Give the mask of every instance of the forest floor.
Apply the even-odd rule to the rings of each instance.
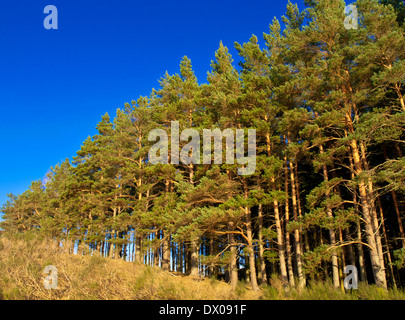
[[[270,280],[271,285],[262,287],[259,292],[253,292],[246,282],[240,282],[236,290],[232,291],[231,287],[227,282],[210,279],[195,279],[188,276],[175,275],[157,268],[135,263],[95,256],[66,254],[54,243],[36,238],[18,237],[11,237],[2,235],[0,239],[0,299],[13,300],[260,300],[346,300],[405,300],[405,292],[401,290],[393,290],[385,291],[377,287],[364,284],[359,284],[359,289],[348,292],[333,289],[329,283],[317,282],[300,292],[294,289],[285,291],[276,276]],[[44,285],[44,268],[49,265],[55,266],[57,270],[57,289],[46,289]]]

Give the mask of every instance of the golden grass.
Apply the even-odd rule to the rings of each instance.
[[[247,283],[242,281],[234,292],[228,283],[211,279],[195,279],[188,276],[175,275],[157,268],[135,263],[88,255],[78,255],[68,254],[54,242],[25,235],[3,235],[0,239],[0,299],[17,300],[170,300],[256,300],[260,299],[271,300],[359,300],[405,300],[405,293],[401,290],[393,290],[385,291],[372,285],[360,284],[359,289],[349,292],[333,289],[329,282],[314,282],[302,291],[294,289],[285,290],[279,277],[275,275],[271,278],[269,286],[262,287],[259,292],[253,292]],[[58,271],[58,288],[50,290],[44,288],[44,269],[48,264],[56,267]]]
[[[0,299],[23,300],[46,300],[50,299],[65,300],[138,300],[142,299],[151,300],[209,300],[260,299],[261,293],[253,293],[247,286],[233,293],[230,285],[224,282],[210,279],[196,279],[186,276],[176,276],[157,268],[120,260],[115,260],[97,256],[67,254],[53,242],[36,239],[1,237],[0,242]],[[58,288],[50,290],[44,288],[44,268],[48,265],[56,266],[58,273]]]

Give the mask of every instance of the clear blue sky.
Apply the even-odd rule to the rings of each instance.
[[[287,1],[253,0],[248,1],[230,0],[203,0],[142,1],[118,0],[114,1],[40,0],[2,0],[0,7],[0,140],[1,146],[0,169],[0,206],[7,200],[6,193],[20,194],[25,191],[33,180],[43,179],[50,167],[74,156],[86,138],[95,134],[95,126],[107,111],[113,119],[117,108],[122,108],[126,102],[137,99],[141,95],[149,95],[152,88],[158,88],[158,80],[167,71],[171,74],[178,72],[181,58],[186,55],[191,59],[199,82],[206,82],[206,75],[221,40],[230,50],[237,62],[238,58],[233,47],[234,42],[245,43],[253,33],[261,39],[275,15],[279,20],[285,12]],[[42,12],[47,5],[55,5],[58,10],[58,30],[46,30],[42,23],[47,15]],[[298,3],[303,10],[302,1],[291,1]]]

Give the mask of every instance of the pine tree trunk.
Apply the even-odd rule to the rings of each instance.
[[[375,203],[375,200],[373,184],[370,175],[367,178],[367,199],[370,206],[370,212],[372,219],[373,226],[376,243],[376,245],[381,266],[382,266],[385,274],[385,265],[383,253],[382,236],[381,238],[380,225],[379,220]],[[367,161],[365,148],[364,143],[360,141],[359,143],[360,149],[360,153],[363,166],[364,170],[369,171],[369,166]],[[380,218],[383,219],[383,217]]]
[[[365,148],[362,142],[360,142],[360,146],[355,139],[350,139],[349,143],[351,151],[350,155],[353,162],[354,176],[355,178],[360,177],[358,184],[360,199],[365,227],[366,237],[367,243],[370,248],[370,256],[374,278],[376,285],[386,289],[387,285],[381,240],[379,232],[378,219],[375,207],[371,180],[369,177],[366,182],[365,179],[362,175],[368,168],[367,160],[365,154]],[[352,101],[352,107],[345,115],[346,125],[349,133],[353,135],[354,129],[352,118],[352,113],[354,113],[357,118],[357,110],[356,106]],[[350,87],[349,90],[353,90]]]
[[[352,244],[349,244],[347,247],[349,259],[349,264],[351,265],[355,265],[355,259],[354,255],[353,248]],[[349,237],[349,230],[348,228],[344,230],[344,235],[347,240]]]
[[[394,206],[396,214],[398,225],[401,238],[402,246],[403,247],[405,248],[405,234],[400,212],[398,203],[397,196],[395,191],[392,191],[391,194],[393,201]]]
[[[214,238],[213,234],[210,234],[209,241],[209,254],[210,256],[214,256],[215,252],[214,243]],[[209,274],[209,276],[212,277],[216,278],[214,274],[214,268],[215,268],[213,264],[211,262],[209,269],[208,268]]]
[[[139,263],[142,263],[142,252],[141,254],[142,237],[140,236],[136,236],[135,239],[135,261]]]
[[[168,235],[163,235],[162,254],[162,270],[166,271],[170,271],[170,234]]]
[[[256,269],[255,260],[255,256],[253,246],[253,235],[251,217],[250,209],[247,207],[245,208],[246,222],[246,228],[247,246],[247,250],[249,257],[249,268],[251,276],[251,280],[252,290],[255,291],[259,290],[259,289],[257,281]]]
[[[267,279],[266,266],[264,257],[264,253],[263,232],[262,233],[263,226],[263,209],[262,204],[259,204],[258,215],[258,225],[259,251],[259,255],[260,269],[261,281],[263,284],[267,284]]]
[[[75,241],[70,241],[68,246],[68,250],[70,254],[74,254]]]
[[[305,277],[303,272],[302,253],[302,235],[300,229],[294,229],[294,235],[296,254],[297,269],[299,285],[301,289],[305,287],[306,283]],[[290,173],[291,185],[292,203],[294,220],[298,222],[298,216],[297,197],[295,185],[295,180],[294,165],[292,161],[290,161]]]
[[[286,251],[282,226],[281,224],[279,203],[278,200],[274,198],[273,200],[274,212],[275,221],[276,225],[277,239],[279,262],[281,277],[284,286],[288,285],[288,278],[286,262]],[[266,133],[267,156],[271,158],[271,153],[272,145],[269,132]],[[276,191],[276,181],[274,175],[271,178],[272,187],[273,191]],[[288,198],[288,190],[287,192],[287,200]],[[268,120],[266,117],[266,121]]]
[[[334,288],[339,288],[340,286],[339,271],[338,256],[336,250],[336,249],[332,249],[331,253],[332,267],[332,272],[333,284]],[[329,234],[331,246],[333,248],[336,246],[336,239],[335,232],[333,228],[329,228]],[[324,163],[322,167],[323,169],[323,174],[324,180],[325,182],[329,181],[328,172],[327,166]],[[328,203],[327,206],[327,214],[328,218],[333,218],[333,215],[331,207]],[[322,155],[324,154],[324,150],[322,144],[319,147],[320,154]],[[329,193],[328,189],[325,193],[325,196],[328,201],[329,198]]]
[[[197,278],[199,276],[198,269],[198,258],[199,254],[198,241],[197,239],[191,239],[190,244],[190,273],[189,271],[190,276]]]
[[[104,257],[105,251],[104,253],[105,247],[105,241],[102,241],[101,244],[100,249],[100,253],[101,257]]]
[[[287,159],[286,157],[284,158],[285,162],[285,169],[284,167],[285,175],[285,194],[286,198],[285,203],[285,224],[286,230],[285,234],[286,242],[287,266],[288,273],[289,279],[289,283],[291,287],[295,287],[295,281],[293,269],[292,260],[291,249],[290,234],[287,230],[287,226],[288,228],[290,214],[289,209],[289,189],[288,168]]]
[[[367,202],[367,196],[366,189],[363,183],[361,181],[359,184],[360,193],[360,197],[362,205],[363,215],[365,222],[365,226],[366,236],[367,242],[370,247],[370,255],[373,271],[375,281],[377,285],[386,288],[386,282],[384,265],[382,263],[379,252],[382,251],[377,248],[377,243],[374,235],[375,233],[372,218],[370,214],[370,209]]]
[[[228,229],[230,233],[228,235],[228,242],[230,246],[230,251],[231,253],[229,265],[229,280],[231,284],[232,291],[236,290],[238,283],[238,278],[237,257],[237,250],[236,246],[235,235],[231,232],[234,231],[234,224],[233,222],[229,222],[229,224]]]
[[[122,246],[122,258],[125,262],[126,261],[127,255],[127,245],[125,242]]]
[[[359,187],[360,200],[362,207],[363,217],[365,224],[366,239],[368,244],[370,248],[370,256],[374,278],[376,285],[382,287],[386,289],[387,287],[384,263],[381,261],[379,252],[382,252],[382,248],[377,248],[377,242],[375,236],[375,231],[374,224],[372,215],[370,211],[370,206],[368,202],[367,195],[367,189],[366,185],[362,179],[357,183],[359,184],[358,189]],[[351,140],[350,143],[354,167],[355,172],[354,173],[357,178],[363,171],[361,164],[361,160],[356,140]]]
[[[156,247],[155,245],[153,256],[154,261],[154,265],[155,267],[159,267],[159,247]]]
[[[385,226],[384,215],[381,202],[380,197],[378,197],[378,201],[381,219],[382,223],[382,227],[385,243],[387,248],[386,251],[386,255],[387,257],[389,270],[391,274],[391,277],[394,289],[395,288],[397,288],[396,279],[395,280],[395,275],[392,263],[392,259],[390,249],[389,243],[387,235]]]
[[[274,208],[274,213],[276,226],[277,238],[277,242],[280,268],[281,278],[284,286],[288,284],[288,279],[286,263],[285,254],[285,248],[283,232],[281,224],[280,216],[279,207],[278,201],[275,199],[273,200]]]
[[[258,291],[259,289],[257,281],[256,269],[254,249],[253,248],[253,232],[251,216],[251,212],[250,208],[246,206],[245,209],[246,229],[247,247],[247,251],[249,258],[249,268],[251,276],[251,280],[252,290],[254,291]],[[248,193],[247,180],[245,177],[243,181],[244,185],[244,196],[246,200],[248,197]]]
[[[109,258],[114,259],[116,255],[116,246],[112,243],[110,242]],[[112,239],[116,240],[116,233],[113,229],[112,232]]]
[[[180,246],[179,249],[179,269],[181,273],[183,273],[187,270],[184,269],[184,243],[182,242],[178,245]]]
[[[362,237],[361,220],[359,219],[357,223],[357,240],[358,244],[357,246],[359,254],[360,279],[361,280],[359,281],[366,282],[367,279],[365,263],[364,253],[362,241]],[[359,204],[357,198],[357,194],[355,190],[353,193],[353,202],[355,205],[355,212],[358,216],[360,211],[359,208]],[[351,180],[353,181],[355,177],[354,171],[354,165],[352,156],[349,153],[349,159],[351,175]]]
[[[357,235],[358,247],[359,257],[360,277],[360,281],[365,282],[367,278],[366,273],[365,263],[363,247],[362,242],[361,226],[360,219],[357,224]]]

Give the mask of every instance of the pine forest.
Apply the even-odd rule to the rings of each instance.
[[[160,87],[118,109],[114,118],[105,113],[97,125],[97,134],[85,140],[75,156],[50,168],[47,178],[32,182],[28,190],[18,195],[8,194],[9,200],[2,207],[2,234],[36,234],[53,241],[73,255],[87,254],[157,267],[174,274],[222,280],[235,289],[242,280],[253,292],[258,291],[275,277],[287,288],[303,289],[315,281],[329,281],[336,290],[343,289],[347,266],[355,266],[360,281],[384,289],[405,288],[405,23],[405,6],[402,1],[359,0],[355,3],[359,18],[357,28],[346,28],[344,22],[347,17],[344,2],[339,0],[306,0],[303,10],[289,2],[284,16],[272,20],[260,39],[254,35],[244,43],[233,43],[241,62],[236,64],[227,47],[221,41],[203,83],[197,79],[190,58],[183,56],[176,74],[164,74],[159,81]],[[255,171],[251,174],[241,175],[238,170],[246,164],[211,161],[207,164],[173,161],[179,151],[202,160],[205,149],[189,149],[190,135],[174,145],[173,123],[177,123],[181,132],[192,128],[202,137],[205,129],[246,133],[243,152],[247,155],[247,130],[255,129]],[[150,160],[150,149],[158,142],[148,134],[154,130],[165,130],[169,147],[159,153],[167,152],[169,161],[159,164]],[[234,156],[233,150],[226,148],[223,139],[220,157]]]

